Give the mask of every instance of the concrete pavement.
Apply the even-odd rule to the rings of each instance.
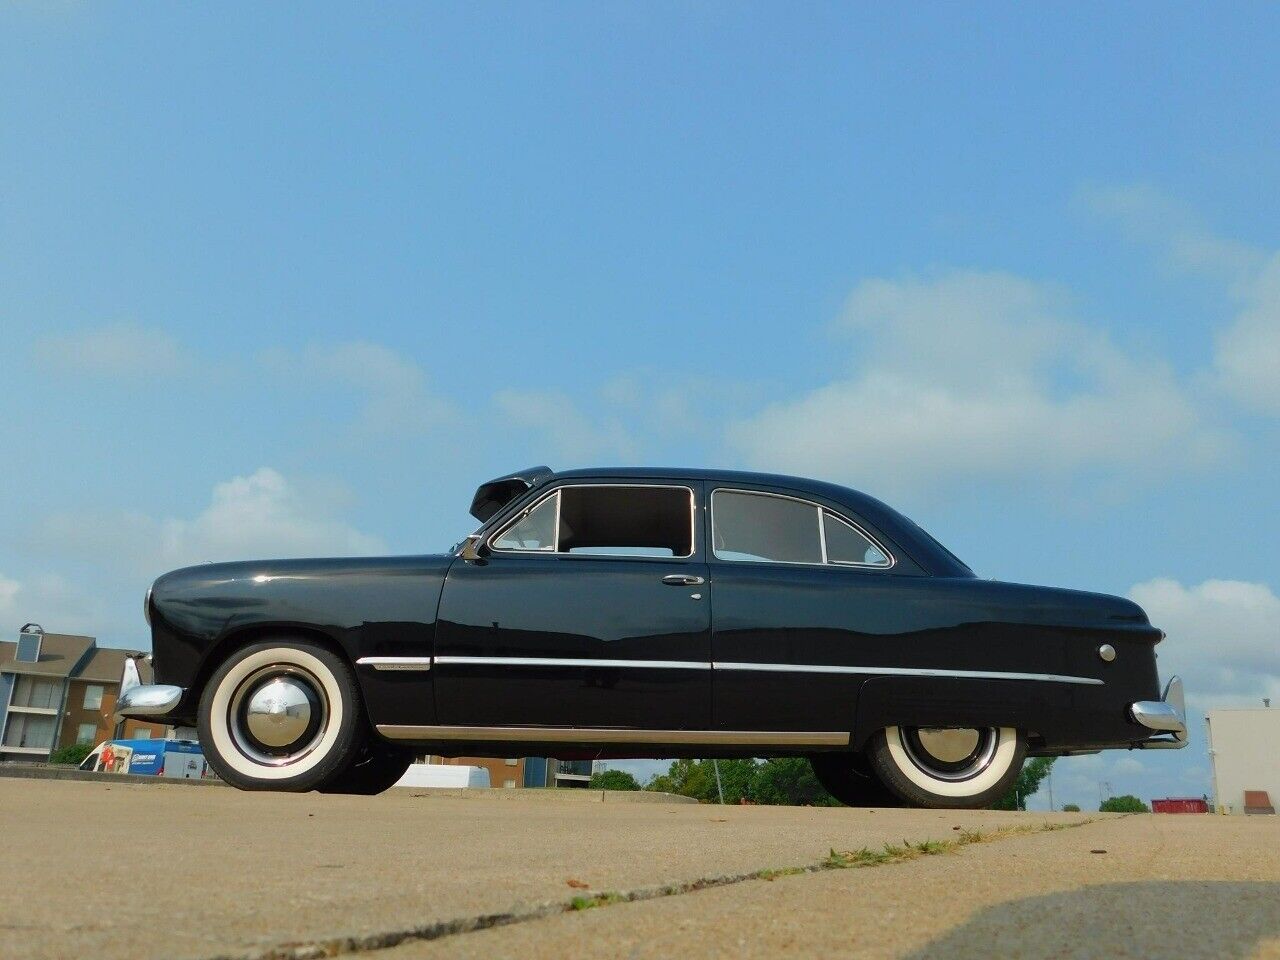
[[[9,958],[318,956],[353,949],[390,960],[424,957],[565,955],[636,956],[769,955],[802,950],[842,956],[1043,956],[1115,956],[1125,936],[1141,934],[1146,945],[1173,930],[1176,956],[1280,956],[1280,828],[1274,820],[1152,816],[1105,820],[1051,833],[1016,835],[902,863],[744,881],[757,871],[813,866],[836,851],[913,841],[955,839],[961,831],[1088,819],[1079,815],[527,802],[430,797],[403,790],[372,798],[259,794],[148,785],[0,780],[0,885],[22,894],[0,899],[0,955]],[[568,901],[611,891],[678,891],[656,899],[564,913]],[[1055,941],[1052,917],[1067,917],[1074,939]],[[1107,945],[1093,952],[1068,952],[1084,944]],[[708,882],[728,885],[686,893]]]

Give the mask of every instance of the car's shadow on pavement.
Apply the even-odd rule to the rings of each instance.
[[[1270,947],[1280,956],[1280,882],[1173,882],[1108,883],[1074,891],[1010,901],[981,910],[967,923],[908,955],[911,960],[1009,957],[1024,956],[1064,958],[1160,957],[1248,960],[1266,940],[1276,940]]]

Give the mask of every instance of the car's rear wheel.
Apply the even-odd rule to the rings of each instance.
[[[887,789],[872,772],[866,758],[860,753],[821,753],[809,756],[809,760],[817,780],[829,794],[846,806],[857,807],[902,807],[902,800]]]
[[[362,743],[363,725],[358,687],[349,666],[341,657],[322,646],[302,640],[275,640],[252,644],[234,652],[212,675],[201,697],[198,716],[199,736],[209,762],[223,780],[242,789],[298,792],[316,789],[355,760]]]
[[[868,746],[867,754],[872,770],[885,787],[908,804],[932,808],[979,808],[988,806],[1006,794],[1018,776],[1026,753],[1026,740],[1014,727],[952,728],[893,726],[874,734]]]
[[[371,737],[352,762],[319,787],[319,792],[326,793],[368,795],[378,794],[393,786],[404,774],[413,761],[413,752],[378,742]]]

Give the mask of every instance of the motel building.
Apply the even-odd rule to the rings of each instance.
[[[45,762],[53,751],[74,744],[94,745],[112,738],[164,738],[166,726],[133,720],[118,722],[113,715],[127,659],[143,657],[140,651],[97,647],[94,637],[47,633],[34,623],[25,625],[15,641],[0,641],[0,761]],[[136,661],[144,683],[150,682],[150,666],[140,659]]]

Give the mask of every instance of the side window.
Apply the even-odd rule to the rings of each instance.
[[[842,518],[824,510],[823,515],[827,562],[839,564],[851,564],[886,567],[891,565],[891,561],[879,547],[865,535]]]
[[[692,492],[683,487],[637,486],[582,486],[562,488],[558,552],[604,556],[657,557],[674,558],[689,557],[693,552],[693,527]]]
[[[717,558],[727,560],[788,562],[821,564],[823,560],[818,510],[814,505],[792,499],[763,494],[716,490],[712,500],[714,553]]]
[[[814,503],[777,495],[742,491],[717,490],[712,493],[712,534],[714,555],[722,560],[891,567],[894,561],[879,545],[850,522]]]
[[[522,514],[499,534],[492,542],[492,547],[497,550],[540,551],[554,552],[559,498],[557,494],[544,500]]]
[[[655,558],[684,558],[693,554],[693,527],[692,490],[683,487],[604,485],[565,486],[510,522],[491,542],[494,550],[553,552],[580,555]]]

